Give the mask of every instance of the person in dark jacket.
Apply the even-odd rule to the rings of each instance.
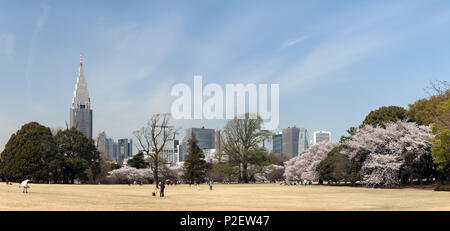
[[[159,186],[160,188],[160,197],[164,197],[164,194],[165,184],[160,182]]]

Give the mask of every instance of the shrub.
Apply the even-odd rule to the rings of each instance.
[[[436,191],[450,191],[450,185],[439,185],[433,190]]]

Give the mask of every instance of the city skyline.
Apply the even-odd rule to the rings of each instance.
[[[144,2],[140,4],[124,6],[121,2],[111,1],[107,10],[100,2],[89,3],[88,9],[79,3],[61,3],[53,1],[36,1],[25,5],[11,1],[2,1],[0,9],[0,96],[3,100],[0,112],[0,151],[11,136],[26,122],[35,121],[51,128],[64,128],[77,73],[78,53],[83,52],[85,56],[86,74],[95,115],[93,119],[93,138],[103,130],[113,137],[133,137],[132,132],[143,126],[152,113],[170,112],[170,88],[177,83],[192,84],[193,75],[202,75],[205,83],[280,83],[280,122],[278,130],[293,124],[311,131],[322,130],[332,131],[331,141],[338,141],[350,126],[358,126],[369,112],[381,106],[396,105],[403,107],[427,95],[423,87],[433,80],[449,78],[450,68],[446,62],[450,57],[446,44],[449,39],[450,8],[448,2],[438,2],[432,5],[422,1],[407,1],[393,3],[389,1],[365,2],[350,1],[342,3],[292,2],[259,4],[255,7],[255,2],[233,2],[223,3],[201,2],[191,6],[180,1],[177,7],[158,2]],[[223,128],[226,120],[172,120],[174,126],[184,129],[191,127]],[[77,11],[77,17],[68,16]]]

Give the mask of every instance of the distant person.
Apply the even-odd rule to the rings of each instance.
[[[30,186],[28,184],[29,180],[30,181],[32,180],[27,179],[23,181],[22,181],[20,185],[19,184],[19,188],[21,188],[22,193],[27,193],[29,187],[30,189]]]
[[[160,197],[164,197],[164,194],[165,184],[160,182],[159,186],[160,188]]]
[[[309,181],[309,185],[313,184],[311,183],[313,182]]]
[[[210,190],[210,192],[213,188],[213,180],[210,180],[209,184]]]
[[[307,181],[306,178],[303,182],[305,186],[307,185]]]
[[[199,192],[200,189],[199,184],[201,183],[197,181],[196,184],[197,189]]]

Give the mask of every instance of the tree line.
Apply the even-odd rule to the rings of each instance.
[[[377,187],[391,187],[396,185],[440,182],[442,184],[447,184],[450,177],[450,92],[449,84],[444,81],[433,83],[430,88],[432,93],[428,98],[421,99],[409,105],[408,110],[397,106],[386,106],[370,112],[359,127],[352,127],[347,130],[349,136],[342,136],[339,142],[329,142],[316,144],[304,153],[286,162],[285,177],[289,180],[298,180],[303,179],[323,182],[336,183],[341,182],[354,184],[358,182],[362,184]]]
[[[0,176],[3,181],[20,181],[26,179],[30,179],[34,182],[39,183],[73,183],[77,182],[96,183],[110,170],[110,164],[106,158],[100,154],[92,139],[87,138],[83,133],[74,128],[62,130],[58,130],[56,134],[52,134],[51,129],[36,122],[31,122],[24,125],[15,133],[10,138],[0,156]]]

